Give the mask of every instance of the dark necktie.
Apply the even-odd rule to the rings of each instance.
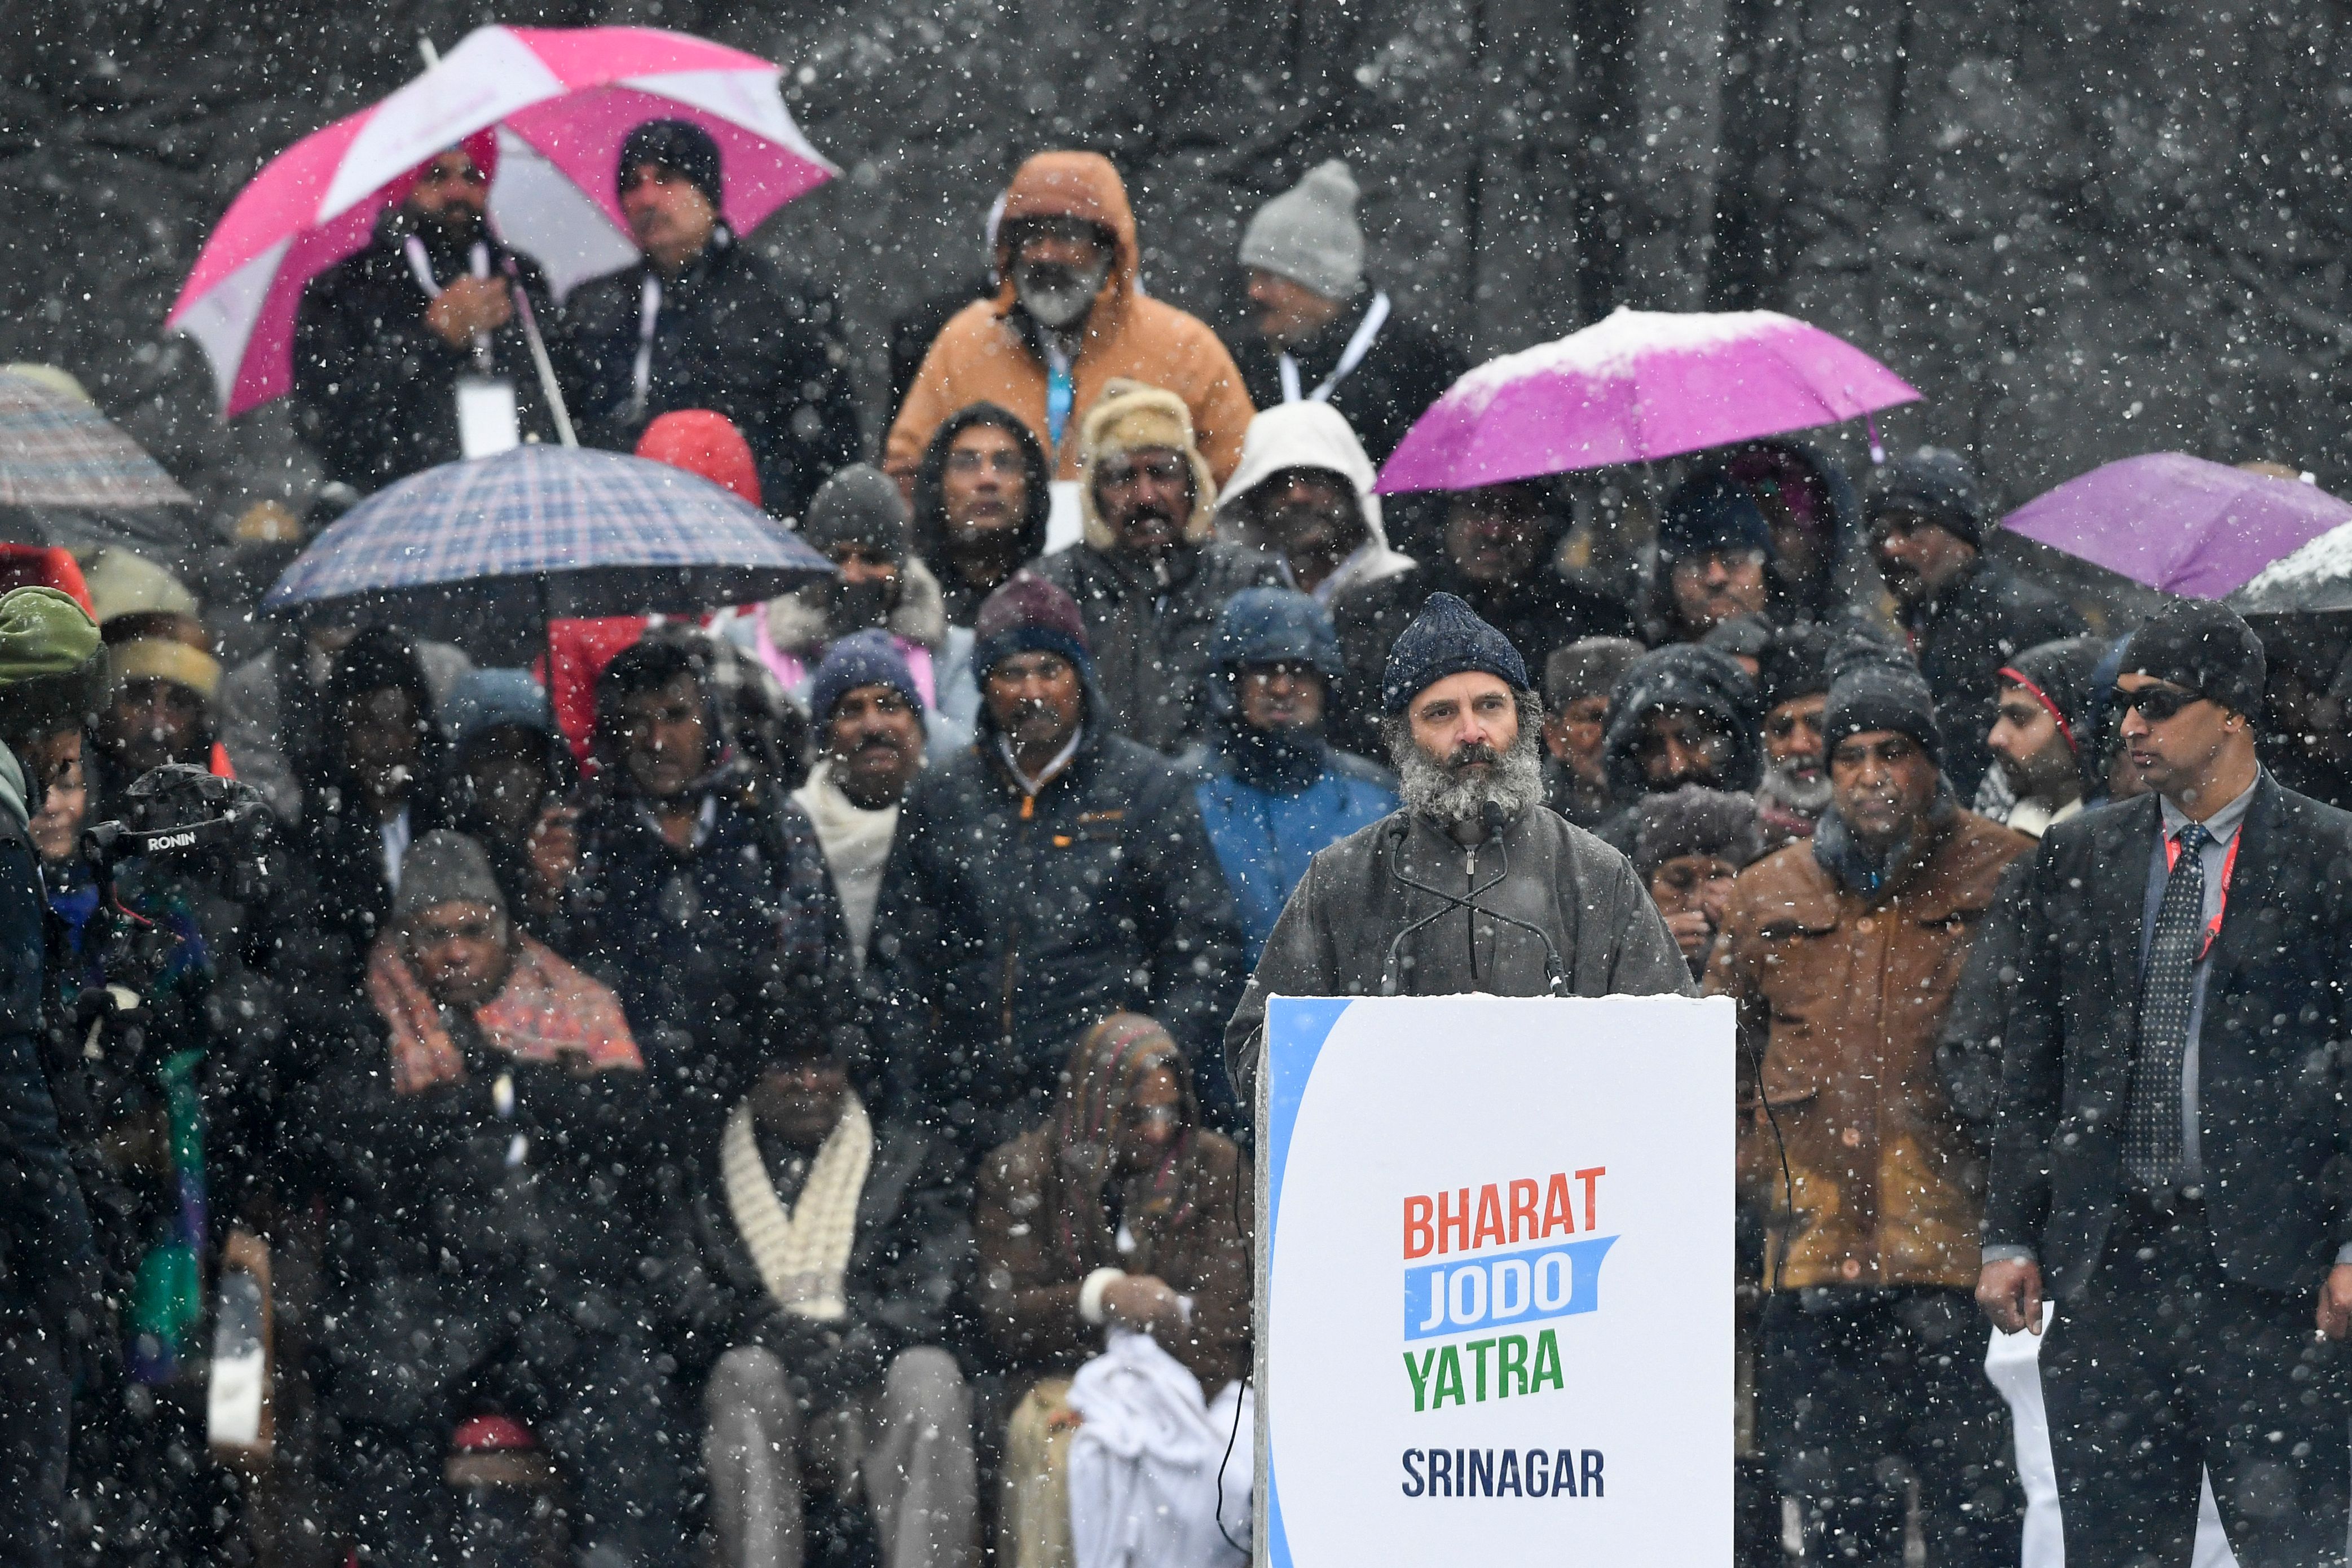
[[[2126,1167],[2139,1183],[2152,1191],[2167,1188],[2176,1182],[2182,1155],[2182,1072],[2188,1045],[2195,973],[2203,930],[2204,876],[2200,850],[2212,836],[2200,824],[2191,822],[2176,836],[2179,848],[2165,885],[2139,989],[2135,1063],[2125,1153]]]

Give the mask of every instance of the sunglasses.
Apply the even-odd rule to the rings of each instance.
[[[2147,687],[2135,691],[2117,687],[2110,694],[2110,704],[2117,720],[2137,707],[2149,724],[2162,723],[2176,716],[2187,707],[2206,700],[2201,694],[2162,687]]]

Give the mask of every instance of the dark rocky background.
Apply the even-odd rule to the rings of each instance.
[[[1109,152],[1131,182],[1154,291],[1223,322],[1238,300],[1238,228],[1256,203],[1334,153],[1356,164],[1381,280],[1486,356],[1561,333],[1622,303],[1663,308],[1772,306],[1817,321],[1887,359],[1929,399],[1886,420],[1891,441],[1937,440],[1972,449],[2008,504],[2106,458],[2172,447],[2228,462],[2269,456],[2352,483],[2340,365],[2352,348],[2345,165],[2352,123],[2352,4],[1982,0],[882,0],[851,6],[799,0],[532,0],[497,14],[460,0],[7,1],[0,60],[0,357],[64,364],[215,508],[308,489],[311,469],[274,409],[222,426],[196,348],[161,335],[162,320],[212,220],[268,154],[413,75],[421,35],[447,47],[478,22],[639,22],[690,29],[782,62],[795,114],[845,176],[770,222],[759,241],[841,290],[874,423],[890,319],[976,269],[982,213],[1013,163],[1034,149],[1076,143]]]

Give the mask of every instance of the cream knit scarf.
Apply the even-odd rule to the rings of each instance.
[[[855,1238],[857,1209],[874,1147],[868,1117],[856,1093],[845,1092],[840,1121],[815,1154],[797,1203],[788,1211],[778,1197],[754,1136],[752,1113],[748,1100],[739,1103],[730,1115],[722,1139],[721,1165],[726,1195],[734,1224],[769,1294],[787,1311],[824,1322],[845,1317],[845,1278]]]

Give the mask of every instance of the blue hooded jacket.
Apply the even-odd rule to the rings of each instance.
[[[1183,758],[1210,840],[1238,908],[1248,963],[1254,967],[1284,907],[1317,851],[1394,811],[1400,803],[1392,776],[1369,761],[1331,748],[1319,733],[1278,735],[1249,729],[1241,718],[1234,685],[1242,668],[1277,662],[1309,663],[1324,674],[1329,693],[1341,669],[1337,638],[1328,613],[1307,595],[1286,589],[1251,588],[1234,595],[1223,611],[1205,688],[1215,729],[1213,741]]]

